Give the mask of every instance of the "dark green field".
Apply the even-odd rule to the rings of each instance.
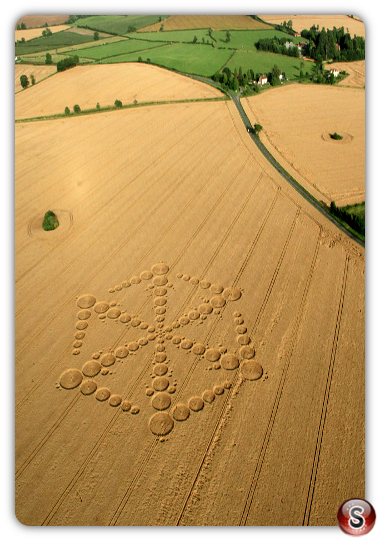
[[[28,41],[24,43],[18,43],[15,47],[15,53],[18,57],[23,54],[36,53],[62,47],[70,46],[88,42],[94,40],[93,35],[83,35],[67,30],[55,33],[50,36],[42,36]]]
[[[100,15],[81,19],[76,22],[75,25],[81,27],[87,27],[94,30],[105,32],[113,34],[123,35],[127,33],[130,26],[134,26],[137,30],[158,22],[160,16],[156,15]],[[163,20],[166,16],[161,16]]]

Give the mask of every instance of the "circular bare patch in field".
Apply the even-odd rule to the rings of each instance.
[[[220,284],[212,284],[210,288],[211,293],[216,294],[221,294],[223,291],[224,287]]]
[[[190,398],[189,403],[188,402],[189,407],[192,411],[197,412],[203,409],[204,405],[204,403],[201,397],[197,396],[193,396],[195,397]]]
[[[101,302],[96,303],[94,307],[94,311],[97,313],[101,314],[106,312],[108,311],[110,307],[108,303],[104,301],[99,301]]]
[[[255,353],[255,351],[253,347],[252,346],[248,346],[246,345],[241,348],[239,353],[242,359],[251,359],[254,357]]]
[[[101,364],[97,361],[95,360],[94,360],[86,362],[83,366],[82,369],[83,374],[87,377],[93,377],[97,375],[100,372],[101,368]]]
[[[223,293],[223,297],[228,301],[234,301],[238,300],[241,296],[241,290],[237,288],[233,287],[229,287],[225,289]]]
[[[126,313],[122,313],[119,318],[119,321],[122,323],[127,323],[131,321],[131,317],[130,314]]]
[[[137,341],[133,341],[129,343],[128,346],[129,351],[131,351],[133,352],[138,350],[139,349],[139,345]]]
[[[189,416],[190,414],[190,410],[187,405],[179,403],[174,408],[172,413],[173,417],[176,421],[182,421],[186,420]]]
[[[216,395],[222,395],[224,392],[224,387],[221,385],[216,385],[215,387],[214,385],[213,391],[215,394]]]
[[[78,321],[76,325],[76,329],[81,330],[83,330],[87,328],[88,324],[86,321],[82,320],[83,321]]]
[[[224,369],[229,370],[235,370],[239,365],[239,360],[237,356],[233,354],[225,354],[224,356],[223,354],[221,361],[221,365]]]
[[[79,370],[75,369],[69,369],[62,373],[62,374],[60,378],[60,386],[66,389],[71,389],[75,388],[81,384],[83,378],[82,374]]]
[[[121,396],[117,394],[112,394],[109,399],[109,403],[112,407],[116,407],[120,405],[122,401],[122,397]]]
[[[169,269],[168,265],[167,265],[164,263],[157,263],[159,264],[155,264],[151,269],[152,273],[155,275],[164,275],[168,273]]]
[[[107,388],[103,387],[98,389],[95,395],[95,398],[99,401],[107,401],[110,396],[110,390]]]
[[[80,296],[77,301],[77,306],[82,309],[85,309],[90,308],[95,304],[96,300],[94,296],[89,294],[85,294],[85,295]]]
[[[166,276],[164,275],[159,275],[154,278],[153,281],[154,286],[164,286],[166,285],[168,281]]]
[[[203,401],[207,403],[211,403],[215,400],[215,396],[214,392],[210,390],[206,390],[203,394],[202,397]]]
[[[97,388],[97,383],[93,380],[86,380],[81,384],[80,389],[83,395],[89,395],[95,392]]]
[[[101,361],[102,366],[108,367],[113,365],[116,361],[116,357],[112,353],[108,353],[103,355],[102,354]]]
[[[53,241],[60,240],[64,237],[67,236],[73,224],[73,216],[71,212],[66,210],[59,209],[49,209],[56,215],[59,223],[59,226],[55,229],[50,231],[46,231],[42,228],[42,224],[44,217],[44,212],[33,218],[28,224],[28,234],[32,237],[42,239],[46,239],[49,241]]]
[[[161,411],[169,408],[171,404],[171,399],[168,393],[164,392],[160,392],[155,395],[152,399],[151,403],[154,408]]]
[[[329,133],[331,132],[323,132],[321,136],[321,137],[324,141],[329,142],[333,144],[346,144],[350,143],[353,139],[354,137],[351,135],[347,133],[343,132],[339,132],[339,135],[343,136],[342,137],[342,139],[334,139],[330,136],[335,132]]]
[[[124,400],[126,401],[123,401],[121,405],[121,409],[124,411],[128,411],[131,410],[132,404],[128,400]]]
[[[262,377],[263,371],[261,364],[260,365],[257,361],[249,360],[242,363],[241,368],[242,376],[246,379],[251,381],[259,379]]]
[[[153,382],[153,388],[158,391],[162,391],[166,390],[169,385],[169,379],[163,376],[161,377],[156,377]]]
[[[190,321],[190,319],[186,316],[182,316],[181,318],[180,316],[179,323],[182,325],[187,325]]]
[[[143,280],[149,280],[153,277],[153,273],[150,271],[143,271],[142,273],[141,271],[140,278]]]
[[[219,360],[221,355],[218,349],[214,348],[211,348],[206,351],[205,356],[206,360],[210,361],[211,362],[215,362]]]
[[[173,418],[166,412],[158,412],[152,416],[149,422],[149,426],[152,433],[158,436],[163,436],[169,434],[173,428],[174,424]]]
[[[120,359],[124,358],[128,356],[129,352],[128,348],[124,346],[120,346],[122,347],[117,348],[115,352],[115,356]]]
[[[77,315],[77,318],[80,320],[84,320],[90,318],[91,314],[91,311],[87,309],[83,309],[85,310],[80,310]]]
[[[167,303],[167,299],[164,297],[156,297],[154,301],[154,304],[157,306],[163,306]]]
[[[201,314],[205,314],[207,315],[213,312],[213,308],[210,303],[202,303],[199,307],[199,311]]]
[[[191,320],[195,320],[199,319],[200,316],[200,312],[197,310],[191,310],[188,314],[189,319]]]
[[[205,346],[201,343],[195,343],[192,348],[192,352],[196,354],[197,355],[203,355],[205,351]]]
[[[206,280],[202,280],[199,285],[203,289],[208,289],[211,285],[211,283],[210,282]]]
[[[117,319],[121,314],[121,312],[119,308],[113,307],[114,308],[110,308],[107,313],[107,317],[111,319]]]
[[[159,363],[154,366],[154,374],[158,376],[162,376],[166,374],[168,370],[168,366],[166,364],[162,363]]]
[[[226,301],[224,297],[221,295],[217,295],[213,297],[212,297],[210,301],[211,304],[213,308],[221,308],[225,305]]]
[[[181,345],[182,349],[183,349],[187,350],[192,348],[193,346],[193,341],[192,341],[188,339],[184,339],[183,341],[182,339]]]

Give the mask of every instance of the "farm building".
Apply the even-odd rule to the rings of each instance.
[[[258,84],[263,85],[267,83],[268,81],[267,76],[268,75],[264,74],[262,75],[261,75],[258,81]]]

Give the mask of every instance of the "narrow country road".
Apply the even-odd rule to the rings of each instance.
[[[271,164],[291,186],[322,214],[331,222],[349,237],[360,245],[365,247],[365,242],[358,238],[346,228],[316,200],[300,185],[280,166],[260,140],[258,136],[254,134],[254,129],[240,102],[241,88],[239,92],[236,96],[231,90],[228,94],[237,108],[241,118],[251,138],[256,145],[265,157]],[[183,73],[181,74],[189,77],[211,85],[224,92],[222,86],[211,79],[204,77]]]

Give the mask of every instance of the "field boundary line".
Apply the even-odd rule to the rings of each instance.
[[[269,420],[267,426],[257,462],[251,481],[239,523],[239,525],[246,525],[260,474],[270,439],[272,430],[275,422],[278,409],[294,349],[299,331],[302,317],[315,268],[319,251],[321,236],[321,229],[320,229],[307,279],[298,311],[294,321],[291,342],[290,346],[276,393]]]
[[[142,107],[189,103],[217,101],[230,101],[224,96],[213,96],[215,97],[203,98],[189,98],[181,100],[168,100],[144,102],[130,103],[123,105],[119,108],[112,105],[98,109],[94,108],[81,110],[79,114],[71,113],[67,115],[64,113],[57,113],[50,115],[18,119],[14,119],[16,124],[20,123],[36,122],[40,121],[55,120],[71,118],[76,118],[93,114],[99,114],[107,112],[114,112],[122,110],[131,109]]]
[[[348,272],[349,262],[350,258],[347,252],[346,256],[342,282],[334,335],[327,376],[322,407],[319,424],[313,462],[307,497],[303,521],[303,525],[309,525],[311,511],[315,489],[318,472],[319,463],[326,420],[335,362],[338,345],[342,315],[343,312]]]

